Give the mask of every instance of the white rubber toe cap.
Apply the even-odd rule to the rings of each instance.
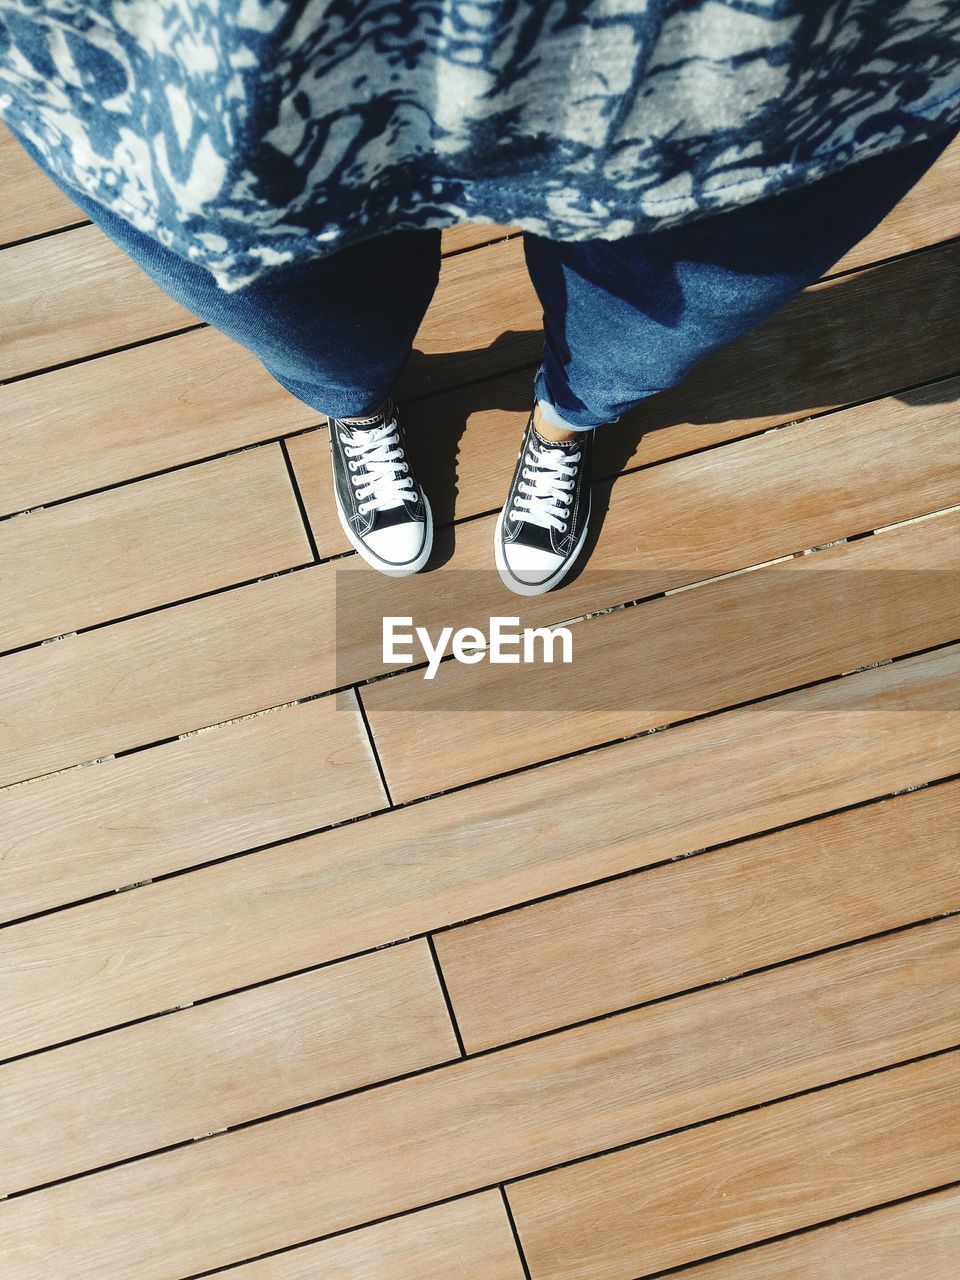
[[[503,543],[503,556],[507,570],[522,583],[531,586],[540,585],[550,580],[557,572],[563,563],[563,557],[551,552],[519,543]]]
[[[503,584],[515,594],[529,596],[542,594],[554,588],[565,578],[573,566],[583,547],[588,527],[585,522],[576,545],[568,556],[563,556],[538,548],[528,546],[518,542],[505,542],[503,538],[504,512],[500,511],[494,535],[494,551],[497,570]]]
[[[405,568],[418,560],[424,548],[425,526],[422,522],[405,522],[383,529],[372,531],[365,536],[364,541],[375,556],[387,565]]]

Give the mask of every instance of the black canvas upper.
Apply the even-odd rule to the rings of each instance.
[[[572,441],[557,443],[545,440],[535,432],[532,414],[524,434],[517,463],[505,505],[502,526],[502,542],[507,545],[518,542],[544,550],[565,558],[570,555],[577,544],[590,511],[590,487],[593,431],[583,431]],[[523,477],[524,469],[535,470],[530,446],[532,441],[562,450],[569,455],[580,454],[574,487],[570,494],[570,501],[565,530],[543,526],[521,518],[517,520],[512,519],[515,499],[520,492],[519,485],[530,482]]]
[[[406,441],[395,408],[391,403],[381,414],[361,423],[347,422],[334,418],[328,419],[333,460],[333,472],[337,495],[345,519],[357,537],[362,539],[374,531],[413,521],[425,522],[426,516],[423,492],[410,466]],[[405,501],[399,505],[380,511],[373,509],[361,513],[356,489],[351,480],[350,459],[345,455],[342,432],[367,431],[391,423],[399,438],[399,443],[416,498],[414,502]]]

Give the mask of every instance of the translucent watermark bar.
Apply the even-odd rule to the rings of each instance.
[[[639,727],[655,727],[885,663],[907,655],[960,640],[960,570],[819,568],[811,556],[723,576],[694,568],[586,572],[565,588],[539,597],[517,597],[505,589],[494,570],[442,570],[394,581],[351,565],[336,574],[336,669],[338,686],[383,679],[392,682],[390,706],[465,711],[524,709],[576,713],[630,709]],[[960,710],[960,681],[939,691],[938,710]]]

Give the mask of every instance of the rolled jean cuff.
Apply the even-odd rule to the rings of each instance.
[[[587,410],[565,410],[561,412],[554,404],[547,389],[544,372],[541,367],[536,376],[535,383],[535,398],[544,419],[548,424],[558,429],[579,432],[591,431],[604,424],[605,420],[596,422]]]
[[[386,390],[372,391],[339,387],[325,387],[298,381],[282,375],[267,366],[267,370],[282,387],[310,407],[329,418],[361,418],[374,415],[386,401],[391,398],[393,384]]]

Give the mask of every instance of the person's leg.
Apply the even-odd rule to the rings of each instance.
[[[680,382],[702,358],[755,327],[816,279],[881,221],[945,148],[956,132],[855,166],[801,190],[665,231],[616,241],[552,242],[528,234],[524,239],[529,272],[544,308],[545,356],[535,381],[535,406],[525,433],[515,474],[495,534],[495,560],[503,582],[518,594],[534,594],[557,585],[571,569],[585,541],[590,509],[590,455],[593,428],[613,421],[638,402]]]
[[[277,380],[294,395],[328,417],[364,417],[380,409],[389,398],[409,358],[414,338],[437,284],[440,256],[440,236],[436,230],[400,232],[368,240],[338,253],[294,266],[279,266],[249,285],[229,293],[220,288],[206,269],[188,261],[92,201],[69,192],[89,217],[169,294],[197,316],[253,352]]]
[[[951,132],[930,141],[857,164],[805,188],[681,226],[618,241],[554,242],[528,235],[524,238],[528,269],[544,309],[544,360],[536,380],[536,398],[545,422],[562,431],[585,430],[614,421],[636,403],[681,381],[704,357],[756,327],[827,270],[881,221],[935,160],[955,134]]]
[[[336,508],[347,539],[371,566],[391,576],[403,576],[423,569],[432,551],[433,525],[429,501],[414,473],[392,395],[412,349],[412,343],[435,287],[439,265],[439,232],[402,232],[368,241],[329,257],[273,272],[242,289],[225,294],[204,269],[183,261],[149,238],[100,214],[97,223],[170,294],[200,317],[254,352],[284,388],[328,417]]]
[[[433,293],[439,274],[440,240],[439,231],[402,232],[370,240],[326,258],[276,269],[242,289],[224,292],[205,269],[182,258],[90,200],[70,190],[70,194],[94,222],[172,296],[193,313],[251,350],[286,389],[328,417],[337,510],[347,538],[370,564],[393,577],[415,572],[427,564],[432,544],[432,517],[427,497],[414,475],[391,396],[410,354],[414,337]]]

